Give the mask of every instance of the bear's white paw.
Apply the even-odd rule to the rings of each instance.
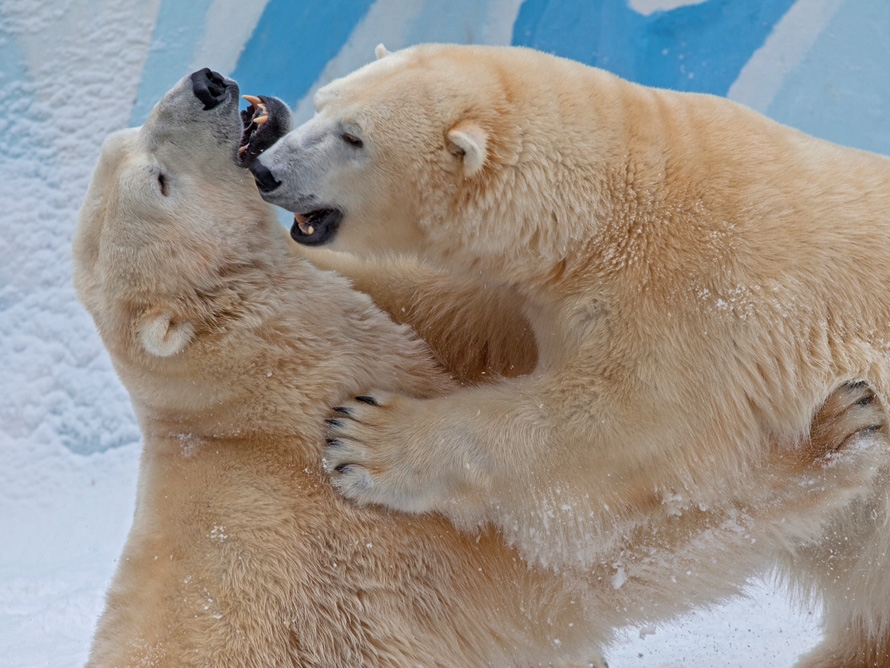
[[[344,496],[362,504],[379,504],[401,511],[418,513],[441,509],[444,500],[452,496],[454,477],[446,472],[454,468],[442,459],[445,454],[431,445],[436,439],[434,431],[429,429],[429,419],[415,420],[425,413],[422,401],[383,392],[375,392],[360,396],[333,409],[333,415],[328,419],[327,444],[323,464],[334,485]]]

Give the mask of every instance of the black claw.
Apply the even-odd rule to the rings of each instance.
[[[338,407],[334,407],[332,410],[337,413],[351,417],[352,414],[350,409],[345,407],[339,406]]]
[[[349,464],[340,464],[334,468],[334,471],[341,474],[345,473],[348,468],[349,468]]]
[[[378,406],[380,405],[374,397],[365,395],[355,397],[356,400],[365,403],[369,404],[373,406]]]
[[[325,420],[325,421],[328,426],[338,428],[343,426],[343,422],[341,420],[334,418],[329,418]]]
[[[335,438],[327,438],[326,437],[325,442],[328,447],[337,447],[342,445],[342,443],[339,439]]]

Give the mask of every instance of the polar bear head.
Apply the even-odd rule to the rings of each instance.
[[[119,359],[175,357],[187,347],[198,329],[206,329],[212,318],[205,295],[223,294],[232,287],[224,284],[232,268],[253,261],[250,248],[256,248],[258,235],[272,234],[278,226],[271,208],[258,195],[251,175],[237,164],[249,162],[262,142],[255,137],[249,151],[238,148],[248,145],[243,120],[255,131],[259,126],[253,119],[267,103],[255,98],[255,104],[239,114],[239,89],[235,83],[207,69],[183,78],[155,107],[142,127],[117,131],[106,139],[80,214],[74,245],[74,281],[79,297],[93,316],[107,346]]]
[[[245,168],[276,138],[288,130],[289,115],[285,104],[275,98],[244,96],[251,104],[239,113],[239,86],[206,69],[185,78],[160,100],[142,127],[118,132],[106,139],[78,220],[73,249],[75,289],[92,317],[140,419],[168,425],[194,433],[244,436],[248,433],[293,433],[304,429],[308,415],[315,414],[319,426],[331,405],[372,385],[405,390],[425,396],[448,386],[449,380],[438,368],[425,344],[375,306],[370,297],[350,289],[346,279],[312,267],[289,240],[272,207],[261,199],[251,173]]]
[[[314,117],[278,141],[255,164],[257,183],[265,199],[296,214],[292,237],[300,243],[364,253],[391,251],[416,253],[452,264],[461,257],[443,255],[465,252],[470,263],[485,262],[531,244],[559,243],[546,238],[546,228],[553,220],[566,231],[565,211],[554,212],[554,202],[569,200],[553,173],[554,161],[578,151],[578,137],[565,137],[551,108],[564,103],[552,78],[582,66],[526,49],[440,45],[423,45],[392,53],[380,49],[376,61],[318,90]]]

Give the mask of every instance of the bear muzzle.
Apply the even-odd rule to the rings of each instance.
[[[276,180],[268,178],[268,170],[263,167],[253,168],[255,161],[262,153],[290,131],[291,127],[291,113],[286,104],[278,98],[267,96],[242,95],[250,105],[240,112],[242,125],[242,135],[237,162],[239,166],[252,169],[261,190],[265,187],[271,187]],[[257,178],[257,172],[262,175]]]
[[[227,80],[220,74],[207,68],[204,68],[195,72],[190,76],[191,80],[193,93],[204,106],[204,111],[211,110],[221,103],[225,101],[227,89],[231,86],[236,84]]]

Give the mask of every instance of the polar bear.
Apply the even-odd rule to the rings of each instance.
[[[443,518],[410,516],[355,506],[337,495],[323,472],[324,420],[329,407],[372,385],[418,397],[430,397],[458,387],[409,327],[397,324],[342,278],[315,268],[289,250],[273,209],[259,198],[250,173],[234,164],[243,138],[236,84],[207,69],[182,80],[160,101],[141,128],[116,132],[105,141],[78,223],[74,244],[75,284],[130,395],[144,438],[135,518],[94,639],[88,666],[500,666],[589,665],[619,619],[592,588],[579,597],[577,581],[529,567],[492,531],[463,535]],[[480,334],[438,336],[438,356],[449,361],[449,346],[465,347]],[[491,305],[500,324],[515,318]],[[426,280],[418,267],[409,273],[410,280]],[[470,359],[457,349],[455,367]],[[267,118],[247,119],[254,131]],[[483,313],[467,324],[476,329]],[[467,373],[482,376],[485,365]]]
[[[439,511],[463,527],[494,523],[528,560],[559,568],[588,568],[634,551],[636,533],[681,513],[698,513],[718,524],[767,497],[768,463],[776,447],[796,450],[818,406],[844,383],[863,382],[875,389],[881,407],[890,399],[890,160],[806,136],[722,98],[646,88],[580,64],[522,48],[423,45],[390,54],[380,48],[377,61],[317,91],[315,116],[260,155],[253,168],[263,198],[296,214],[292,235],[299,243],[370,257],[403,254],[516,291],[534,332],[538,359],[533,373],[425,399],[368,386],[362,400],[340,406],[350,414],[331,425],[326,456],[334,483],[348,498],[412,512]],[[890,665],[890,449],[881,437],[837,454],[831,465],[848,468],[851,491],[840,494],[832,481],[792,512],[793,477],[777,484],[774,500],[789,515],[771,544],[794,551],[786,570],[807,592],[818,591],[825,599],[827,640],[806,665]]]

